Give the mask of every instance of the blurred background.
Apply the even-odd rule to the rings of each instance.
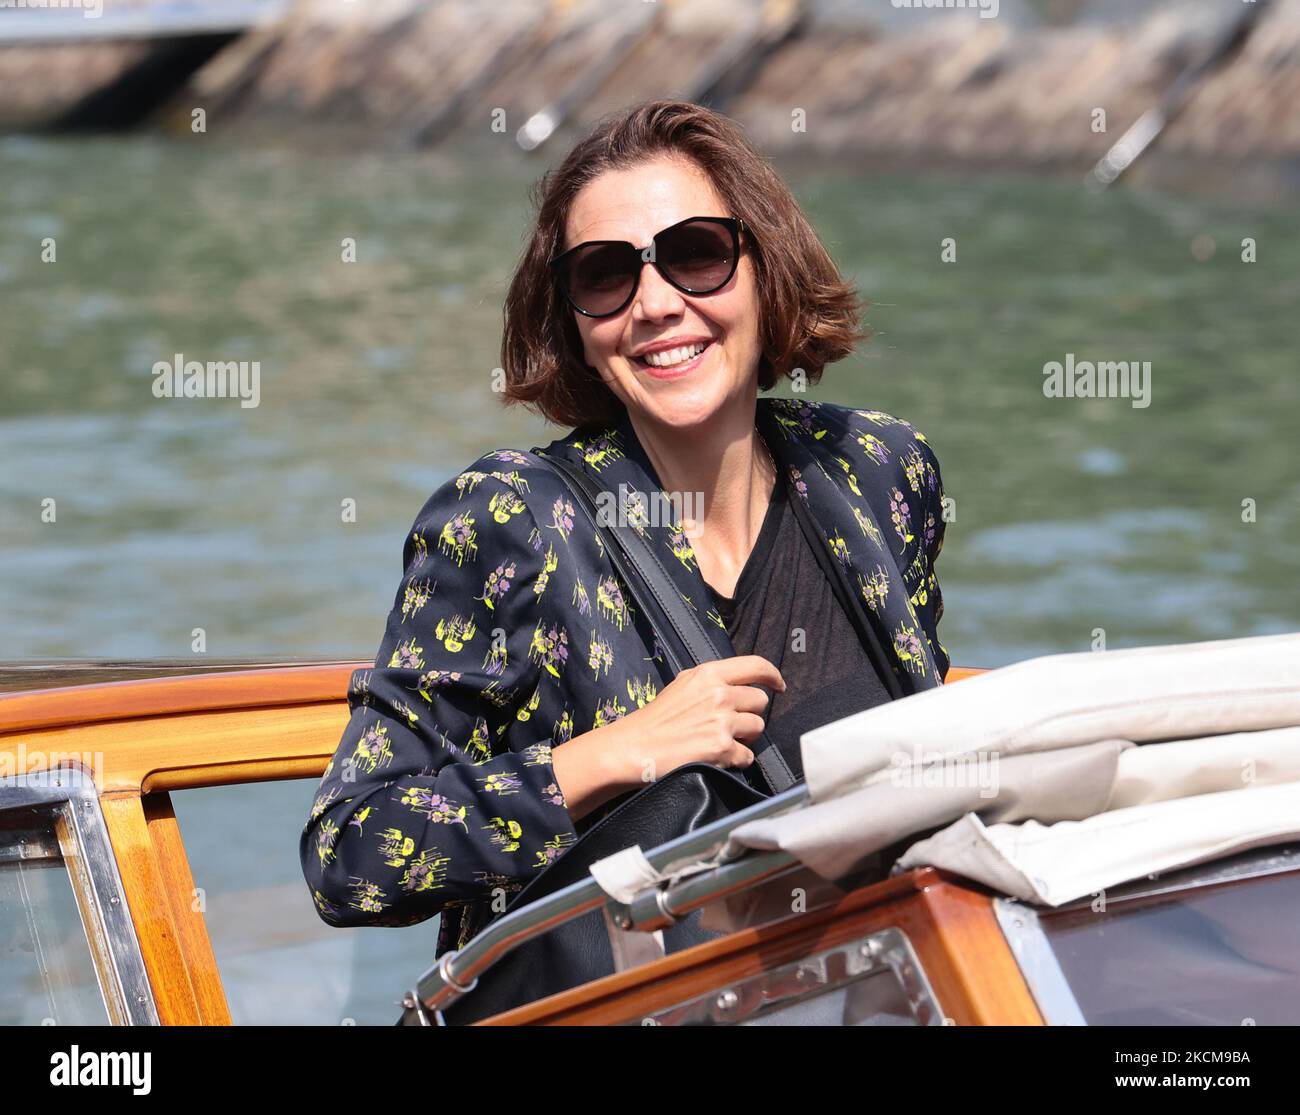
[[[372,658],[398,582],[404,534],[429,493],[485,450],[545,444],[563,432],[499,403],[490,386],[499,358],[502,298],[529,225],[528,186],[602,113],[667,94],[710,104],[738,120],[791,186],[836,260],[866,298],[873,338],[808,392],[811,398],[886,410],[914,422],[934,445],[955,510],[938,570],[947,606],[940,634],[957,665],[988,666],[1093,646],[1098,628],[1111,648],[1282,632],[1299,628],[1300,418],[1300,0],[1003,0],[943,10],[876,0],[626,0],[114,2],[50,8],[17,0],[0,18],[0,660],[190,657],[194,628],[206,631],[206,659]],[[432,929],[331,931],[308,919],[280,942],[261,940],[248,980],[226,979],[237,1017],[289,1021],[369,1011],[432,955]],[[250,927],[277,887],[303,907],[295,844],[312,786],[263,786],[232,839],[230,813],[204,790],[175,795],[198,882],[221,894],[208,919],[224,972],[250,952]],[[180,353],[187,359],[259,361],[260,401],[154,398],[152,365]],[[1151,402],[1044,397],[1043,366],[1074,358],[1151,362]],[[280,947],[337,985],[324,1002],[281,994],[263,961]],[[243,867],[273,848],[279,865],[270,892],[242,891]],[[350,981],[338,948],[385,977]]]

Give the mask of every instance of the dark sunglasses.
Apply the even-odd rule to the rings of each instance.
[[[641,249],[626,241],[597,240],[585,242],[548,261],[567,300],[578,312],[591,317],[606,317],[620,312],[630,303],[639,285],[642,268],[647,263],[653,264],[666,281],[685,294],[698,295],[711,294],[727,284],[737,269],[741,230],[748,232],[742,220],[734,217],[690,217],[655,234],[651,245]]]

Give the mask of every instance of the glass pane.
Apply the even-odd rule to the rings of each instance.
[[[109,1019],[67,867],[61,854],[56,827],[57,807],[16,808],[0,812],[0,1025],[108,1025]]]
[[[1084,908],[1056,914],[1040,914],[1040,921],[1086,1020],[1091,1024],[1186,1025],[1280,1025],[1300,1023],[1300,872],[1265,876],[1110,905],[1103,914]]]
[[[196,887],[204,893],[206,923],[234,1023],[311,1025],[394,1024],[401,1015],[400,997],[434,961],[438,918],[407,927],[335,928],[322,921],[314,908],[298,857],[298,837],[310,810],[318,778],[173,791],[171,795]]]

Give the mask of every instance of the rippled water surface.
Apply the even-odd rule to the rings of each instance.
[[[233,149],[141,139],[0,141],[6,204],[0,211],[0,482],[4,543],[0,558],[0,657],[189,655],[193,628],[205,628],[209,655],[371,656],[397,581],[402,535],[430,490],[486,448],[544,443],[558,432],[523,413],[503,411],[489,387],[499,345],[501,299],[528,217],[524,193],[537,165],[465,165],[436,158]],[[936,447],[957,512],[939,568],[947,602],[944,636],[956,662],[993,665],[1044,652],[1086,648],[1099,626],[1112,646],[1262,633],[1300,627],[1296,553],[1300,232],[1290,211],[1124,191],[1094,198],[1070,183],[995,177],[881,177],[845,170],[783,168],[841,266],[861,284],[876,335],[856,357],[831,368],[811,397],[886,409],[916,422]],[[152,365],[175,355],[261,362],[261,402],[154,399]],[[1151,361],[1152,402],[1044,398],[1042,366],[1071,352],[1078,358]],[[1241,238],[1256,239],[1258,263],[1241,263]],[[358,262],[340,261],[343,238],[356,238]],[[357,500],[357,523],[342,523],[341,500]],[[940,262],[941,240],[955,239],[957,262]],[[54,238],[57,262],[40,261],[43,237]],[[1257,522],[1242,523],[1242,499],[1256,500]],[[57,522],[41,522],[42,500],[56,500]]]
[[[539,166],[469,165],[436,158],[240,150],[138,139],[0,142],[0,658],[190,655],[193,628],[204,628],[209,656],[372,657],[398,581],[403,535],[431,490],[486,449],[546,443],[559,432],[520,412],[503,412],[490,388],[498,356],[501,299],[527,222],[526,188]],[[941,633],[957,664],[998,665],[1040,653],[1088,649],[1099,627],[1112,648],[1298,629],[1300,235],[1292,207],[1260,208],[1122,190],[1097,198],[1068,183],[1006,177],[895,176],[782,167],[837,260],[870,300],[874,340],[828,373],[811,397],[889,410],[918,424],[936,449],[957,511],[939,567],[947,609]],[[236,1021],[392,1021],[396,997],[431,959],[434,927],[337,932],[317,921],[302,885],[295,844],[315,782],[175,794],[174,798]],[[261,362],[260,403],[154,398],[152,366],[174,357]],[[1151,361],[1151,402],[1044,398],[1043,364],[1076,359]],[[1241,262],[1241,238],[1255,238],[1259,262]],[[340,243],[356,240],[357,263],[342,263]],[[42,239],[53,238],[57,262],[41,262]],[[342,522],[342,500],[356,500],[356,523]],[[956,263],[941,262],[943,239],[955,240]],[[1256,522],[1243,522],[1243,500],[1254,500]]]

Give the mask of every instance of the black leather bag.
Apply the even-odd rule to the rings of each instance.
[[[796,780],[766,732],[755,747],[755,762],[743,776],[706,763],[687,764],[627,796],[516,895],[504,912],[509,913],[588,877],[590,865],[635,844],[646,850],[737,812],[795,784]],[[443,1012],[449,1024],[467,1024],[613,973],[615,963],[603,912],[597,909],[517,947],[480,976],[475,990]],[[605,525],[596,514],[598,488],[574,463],[534,450],[551,464],[567,485],[594,529],[602,535],[608,555],[642,612],[650,619],[673,672],[721,657],[695,613],[681,604],[675,588],[646,542],[630,528]],[[698,910],[662,932],[666,952],[676,952],[718,936],[701,928]]]

